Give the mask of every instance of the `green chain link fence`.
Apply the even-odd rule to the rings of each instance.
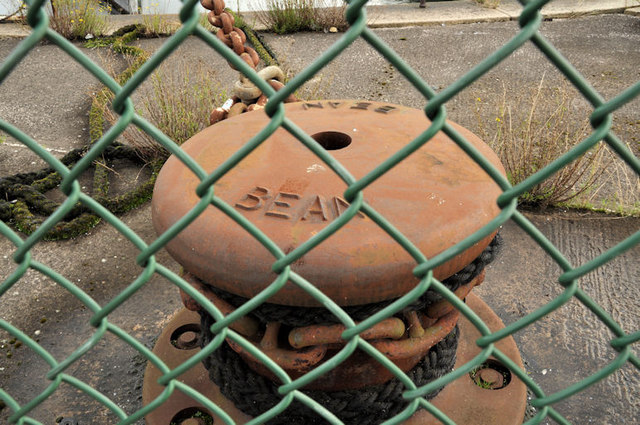
[[[25,240],[0,220],[0,233],[16,246],[12,257],[18,267],[0,286],[1,297],[31,269],[47,276],[83,303],[93,314],[89,322],[96,329],[91,338],[62,361],[58,361],[33,339],[4,319],[0,319],[0,328],[14,336],[49,365],[47,388],[24,405],[17,403],[7,389],[0,388],[0,398],[11,411],[9,423],[40,424],[28,414],[66,382],[103,405],[119,418],[122,425],[136,422],[162,403],[175,391],[181,391],[201,403],[229,424],[234,423],[222,409],[176,378],[218,348],[228,337],[257,358],[282,381],[279,391],[283,401],[249,423],[259,424],[279,414],[295,399],[305,403],[332,424],[342,423],[332,413],[300,391],[302,387],[342,362],[357,349],[363,350],[385,366],[407,387],[403,395],[409,404],[403,411],[384,423],[392,424],[407,420],[418,408],[425,408],[446,425],[455,423],[422,397],[471,371],[492,355],[522,380],[534,395],[530,404],[539,410],[527,423],[536,424],[549,417],[562,424],[570,423],[552,405],[575,394],[613,373],[628,363],[640,370],[640,360],[631,352],[631,345],[640,339],[640,331],[628,335],[615,320],[580,288],[578,279],[640,243],[640,230],[596,258],[577,266],[572,265],[562,254],[516,207],[517,197],[544,180],[602,140],[609,145],[636,174],[640,176],[640,162],[611,130],[613,112],[640,94],[640,81],[607,102],[538,31],[542,18],[539,10],[549,1],[519,1],[525,6],[518,20],[521,30],[512,39],[454,83],[439,92],[435,91],[366,25],[365,0],[351,0],[345,15],[351,27],[337,42],[277,93],[227,47],[198,24],[197,0],[187,0],[180,14],[182,27],[122,86],[68,41],[49,28],[43,0],[28,0],[27,22],[34,30],[6,59],[0,67],[0,85],[40,40],[46,40],[58,46],[115,94],[113,108],[121,117],[70,169],[18,128],[0,119],[0,129],[27,146],[62,176],[61,189],[68,198]],[[593,130],[587,138],[548,166],[514,187],[471,145],[446,122],[445,103],[526,43],[532,43],[563,73],[594,108],[590,118]],[[385,58],[426,98],[425,114],[433,123],[422,135],[358,181],[310,137],[286,117],[282,102],[360,36]],[[136,112],[130,97],[146,78],[190,35],[200,38],[255,83],[270,99],[265,109],[271,122],[222,166],[209,175],[174,143]],[[458,244],[433,258],[427,258],[363,199],[362,190],[433,137],[439,131],[443,131],[486,171],[504,191],[497,200],[502,212],[487,225]],[[286,128],[349,185],[343,196],[351,205],[347,211],[313,238],[286,254],[245,218],[216,196],[213,184],[280,127]],[[202,180],[196,192],[202,201],[182,220],[150,244],[146,243],[111,212],[82,191],[77,179],[116,139],[130,123],[146,132],[177,157]],[[494,231],[508,219],[516,223],[564,270],[557,282],[564,288],[562,294],[540,308],[493,334],[479,317],[432,275],[432,270]],[[341,228],[359,212],[365,213],[396,240],[417,262],[413,273],[422,280],[417,287],[383,310],[357,325],[343,310],[290,268],[291,264]],[[274,257],[273,270],[279,277],[258,296],[225,318],[214,305],[177,275],[157,261],[155,255],[173,237],[210,204],[222,210],[261,243]],[[403,372],[359,336],[361,332],[406,306],[430,288],[439,292],[473,323],[483,336],[475,342],[482,350],[472,361],[425,386],[417,387]],[[496,347],[496,343],[559,308],[575,298],[597,316],[616,337],[608,342],[618,353],[616,359],[592,375],[553,394],[547,394],[523,371]],[[313,371],[293,381],[286,373],[239,334],[228,328],[233,321],[246,314],[279,290],[289,279],[324,305],[348,328],[342,335],[348,343],[337,355]],[[106,305],[99,305],[85,292],[55,271],[32,258],[31,250],[79,202],[91,209],[134,244],[140,252],[136,262],[144,270],[128,287]],[[155,273],[164,277],[198,301],[217,320],[211,329],[216,336],[211,343],[188,361],[172,370],[139,341],[108,320],[108,315],[139,290]],[[113,334],[135,349],[163,373],[159,383],[167,387],[156,400],[136,412],[126,413],[107,396],[76,377],[66,374],[65,370],[95,346],[108,333]]]

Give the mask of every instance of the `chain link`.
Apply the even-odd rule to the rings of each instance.
[[[207,16],[210,24],[218,29],[216,35],[225,45],[231,49],[248,65],[255,70],[260,62],[260,58],[255,49],[246,45],[247,37],[243,30],[234,26],[235,18],[233,14],[226,10],[224,0],[201,0],[201,5],[209,11]],[[241,73],[239,78],[234,87],[234,95],[222,106],[214,109],[209,117],[211,125],[228,118],[247,112],[264,108],[268,99],[256,85],[248,78]],[[284,87],[285,77],[284,73],[277,65],[271,65],[259,71],[258,75],[270,84],[273,89],[277,91]],[[289,95],[284,101],[285,103],[299,101],[295,96]],[[237,70],[232,63],[228,62],[231,68]]]
[[[482,336],[476,342],[482,352],[466,365],[427,383],[415,383],[407,375],[394,370],[404,404],[388,422],[401,423],[422,407],[435,414],[445,425],[455,424],[425,398],[492,356],[499,360],[532,391],[532,403],[540,412],[528,423],[537,424],[548,418],[564,425],[570,422],[553,406],[629,365],[640,370],[640,359],[632,352],[632,345],[640,340],[640,332],[626,333],[619,323],[578,286],[578,279],[640,244],[640,230],[586,263],[575,266],[516,207],[518,196],[568,164],[601,140],[611,147],[636,175],[640,175],[640,161],[611,130],[613,113],[640,94],[640,82],[635,83],[607,102],[539,31],[542,20],[541,9],[549,0],[519,0],[524,8],[518,20],[521,30],[509,41],[452,84],[438,93],[367,26],[366,0],[350,0],[346,14],[350,27],[330,48],[277,91],[269,84],[256,71],[259,62],[253,49],[245,46],[246,38],[219,0],[204,0],[203,5],[210,10],[209,19],[220,29],[215,36],[198,25],[197,0],[185,0],[180,16],[183,26],[122,86],[74,45],[49,28],[45,0],[28,0],[27,22],[34,30],[0,63],[0,85],[43,40],[53,43],[115,94],[113,108],[121,116],[117,123],[92,146],[82,160],[72,165],[63,163],[17,127],[0,119],[0,130],[27,146],[62,177],[61,191],[68,197],[27,239],[0,220],[0,233],[13,245],[15,268],[0,285],[0,298],[18,282],[32,278],[26,272],[43,275],[78,299],[93,315],[89,322],[95,329],[88,340],[59,362],[45,347],[4,318],[0,319],[0,329],[12,335],[45,362],[49,370],[44,377],[51,381],[44,392],[29,397],[9,388],[0,388],[0,399],[10,413],[8,423],[39,424],[30,414],[64,384],[71,385],[109,410],[121,425],[133,424],[170,397],[177,390],[196,397],[206,408],[229,424],[233,423],[219,406],[179,380],[178,376],[200,359],[190,360],[172,370],[142,343],[108,320],[109,314],[133,296],[156,273],[192,297],[211,317],[210,331],[215,334],[204,348],[213,354],[221,353],[224,340],[229,338],[280,379],[272,398],[276,401],[258,412],[252,424],[260,424],[284,412],[293,402],[303,404],[334,425],[343,423],[327,409],[299,390],[330,370],[332,365],[314,369],[300,377],[292,377],[232,327],[239,309],[227,317],[223,311],[182,278],[156,261],[156,253],[206,208],[217,207],[233,219],[274,255],[273,271],[278,275],[272,285],[240,308],[245,313],[265,302],[288,281],[302,288],[334,314],[346,329],[341,336],[346,345],[331,359],[336,366],[360,349],[384,365],[387,358],[360,335],[377,323],[398,313],[430,289],[439,293],[475,326]],[[425,98],[425,113],[432,121],[421,136],[381,164],[373,165],[371,173],[357,180],[328,153],[307,144],[319,158],[349,186],[343,195],[352,207],[314,238],[286,254],[255,226],[215,195],[214,185],[229,169],[214,170],[210,175],[156,128],[136,113],[131,96],[169,54],[191,35],[200,38],[268,96],[264,109],[271,121],[239,156],[245,157],[281,126],[306,145],[310,137],[286,118],[281,104],[322,68],[360,38],[394,66]],[[446,103],[528,42],[538,49],[576,88],[593,107],[592,134],[554,162],[514,187],[446,121]],[[487,172],[504,191],[498,200],[502,213],[483,228],[433,258],[426,259],[396,228],[365,202],[362,193],[367,186],[430,140],[438,131],[443,131]],[[83,193],[77,179],[132,124],[149,134],[190,169],[203,182],[197,193],[202,200],[194,212],[149,245],[96,200]],[[508,220],[512,220],[564,271],[559,280],[563,293],[500,331],[493,332],[458,297],[433,277],[432,270],[491,233]],[[400,299],[357,325],[342,309],[289,266],[336,232],[359,212],[367,215],[416,260],[415,275],[421,278],[420,284]],[[613,333],[609,344],[619,353],[613,361],[582,380],[549,395],[496,346],[496,342],[515,333],[573,300],[592,312]],[[140,275],[121,293],[103,306],[58,272],[34,259],[32,250],[79,202],[109,223],[139,250]],[[157,381],[167,387],[151,405],[134,412],[124,412],[108,395],[64,371],[75,362],[91,356],[92,350],[108,333],[119,338],[155,365],[163,376]],[[225,114],[236,104],[235,114],[251,106],[234,97]]]

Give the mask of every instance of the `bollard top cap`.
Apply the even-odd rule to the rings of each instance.
[[[363,190],[363,201],[401,232],[429,259],[458,243],[495,218],[501,212],[495,200],[502,192],[496,183],[443,132],[439,132],[427,143]],[[224,202],[230,211],[254,224],[286,254],[291,252],[346,214],[350,206],[343,195],[348,185],[326,164],[281,126],[263,143],[220,178],[214,185],[215,196]],[[346,225],[292,264],[290,268],[340,305],[360,305],[400,297],[416,286],[420,280],[411,273],[418,263],[406,250],[361,210]],[[431,124],[423,111],[392,104],[346,100],[291,103],[284,105],[286,120],[316,139],[357,181],[423,133]],[[209,205],[200,215],[166,245],[166,249],[184,268],[210,285],[247,298],[254,296],[278,278],[272,267],[276,259],[261,243],[217,207]],[[197,134],[183,144],[182,149],[208,173],[217,169],[269,124],[270,118],[262,111],[254,111],[220,122]],[[177,157],[171,156],[159,173],[152,202],[153,224],[157,233],[162,234],[186,216],[201,200],[195,193],[200,181]],[[490,235],[435,269],[434,276],[442,280],[462,269],[481,253],[494,236]],[[290,281],[269,299],[270,303],[301,306],[319,306],[319,302]],[[449,121],[448,126],[462,135],[500,171],[504,171],[495,153],[473,133]]]

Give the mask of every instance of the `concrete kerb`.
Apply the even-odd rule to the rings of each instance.
[[[419,9],[417,3],[408,3],[367,7],[369,19],[368,25],[373,28],[439,25],[516,20],[522,11],[522,6],[517,0],[501,0],[499,5],[495,8],[484,7],[473,0],[456,0],[452,1],[429,2],[425,9]],[[634,15],[640,14],[640,0],[555,0],[544,6],[541,12],[545,19],[566,18],[588,15],[611,13],[626,13]],[[17,22],[5,22],[0,25],[0,37],[16,37],[20,38],[28,36],[30,32],[29,28]],[[143,22],[143,15],[111,15],[107,35],[126,25]],[[255,12],[244,12],[242,17],[258,31],[267,29],[264,25],[260,23]],[[180,24],[178,15],[162,15],[167,23]]]
[[[518,347],[525,356],[527,371],[546,391],[564,387],[583,378],[606,362],[608,330],[594,325],[593,317],[578,306],[570,304],[524,331],[518,332]],[[139,251],[122,240],[122,236],[112,226],[102,225],[90,231],[90,235],[69,241],[39,244],[37,254],[43,263],[54,264],[57,271],[92,294],[101,303],[109,301],[140,272],[134,260]],[[508,246],[503,255],[488,271],[487,284],[478,288],[479,293],[505,322],[512,323],[539,306],[556,293],[552,280],[555,263],[513,223],[508,221],[503,231]],[[89,327],[75,299],[57,294],[55,287],[40,276],[30,276],[3,297],[0,309],[11,322],[29,334],[42,330],[41,342],[57,358],[64,358],[73,348],[83,343]],[[579,264],[601,254],[601,249],[613,245],[639,228],[638,219],[621,219],[617,217],[594,217],[571,213],[571,215],[526,215],[569,258]],[[607,425],[630,422],[637,415],[638,373],[627,367],[596,386],[561,403],[558,408],[576,424],[591,422]],[[140,383],[146,361],[123,343],[110,341],[95,348],[93,359],[75,364],[73,374],[91,379],[128,413],[140,408],[135,389]],[[175,287],[155,276],[133,300],[116,311],[113,320],[132,332],[135,337],[149,346],[181,305]],[[634,300],[639,299],[633,277],[637,275],[639,246],[613,263],[585,277],[580,284],[598,301],[612,306],[617,320],[622,319],[626,329],[638,329],[633,319]],[[88,397],[79,397],[73,392],[63,390],[56,393],[34,415],[45,424],[55,417],[87,423],[108,423]],[[36,355],[24,350],[15,350],[11,361],[3,359],[8,368],[0,374],[0,385],[25,401],[32,396],[35,383],[41,382],[43,374]],[[394,42],[393,48],[404,45],[412,49],[410,56],[425,57],[411,42],[412,36],[425,30],[432,39],[433,33],[467,31],[463,26],[448,28],[432,28],[388,30],[385,39],[389,43],[407,34],[410,40]],[[120,218],[147,241],[156,237],[149,220],[150,209],[147,205]],[[41,52],[29,56],[44,64],[32,74],[48,67],[56,57],[55,46],[44,45]],[[476,37],[459,56],[468,57],[472,46],[488,45],[490,37]],[[176,272],[180,267],[163,250],[157,260]],[[71,99],[63,92],[64,104],[55,109],[70,110],[69,104],[83,105],[82,95]],[[319,34],[313,46],[320,47],[339,35]],[[0,272],[11,271],[14,263],[0,255]],[[351,86],[343,86],[335,90],[358,95],[368,92]],[[49,75],[38,80],[40,92],[47,85],[58,85]],[[508,25],[510,35],[516,30],[514,22],[490,24],[492,30]],[[0,242],[0,251],[8,253],[15,249],[7,240]],[[422,15],[415,2],[404,7],[412,15]],[[545,34],[552,41],[564,39],[567,33]],[[291,37],[268,36],[284,45]],[[11,409],[0,410],[0,423],[4,422]],[[68,59],[59,63],[71,72],[77,72],[77,67],[67,67]],[[31,99],[22,98],[18,103],[32,108]],[[542,25],[571,24],[572,20],[563,20]],[[374,84],[378,74],[373,74],[363,82]],[[156,46],[165,39],[142,41]],[[368,67],[372,57],[360,56]],[[113,21],[120,26],[130,22],[123,19]],[[614,81],[603,76],[594,83]],[[9,45],[14,46],[19,40],[4,40]],[[311,37],[315,34],[301,34],[294,37]],[[97,60],[92,51],[86,50],[93,60]],[[595,18],[624,18],[619,15]],[[42,55],[45,49],[53,52],[48,56]],[[40,321],[42,317],[50,318],[44,325]],[[73,121],[68,126],[84,127]],[[30,28],[24,27],[24,36],[30,33]],[[604,63],[621,65],[611,59]],[[21,362],[29,367],[20,368],[16,363]],[[372,20],[377,17],[372,11],[368,14]],[[118,18],[139,19],[136,15]],[[600,25],[608,30],[617,26]],[[425,74],[434,74],[420,66]],[[24,295],[32,292],[37,299]],[[606,32],[599,39],[608,40]],[[201,49],[195,42],[191,49]],[[514,21],[508,16],[501,21]],[[276,53],[287,52],[281,47]],[[34,67],[25,65],[27,72]]]
[[[541,13],[545,19],[569,18],[588,15],[612,13],[623,13],[628,9],[640,5],[640,0],[557,0],[549,3],[542,8]],[[522,6],[515,0],[502,0],[496,10],[507,15],[511,19],[517,19],[522,11]]]

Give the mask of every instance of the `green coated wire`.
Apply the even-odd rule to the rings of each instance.
[[[206,397],[197,391],[182,382],[175,380],[171,382],[175,383],[177,389],[190,397],[197,402],[200,403],[208,408],[226,424],[231,425],[235,425],[235,421],[221,408],[212,402]]]
[[[0,284],[0,298],[31,269],[46,276],[94,313],[88,323],[96,328],[90,338],[59,362],[44,348],[6,320],[0,317],[0,328],[14,336],[51,366],[46,376],[51,382],[46,389],[22,406],[0,387],[0,398],[12,412],[9,423],[43,425],[27,415],[52,395],[64,381],[103,405],[119,419],[118,425],[133,424],[165,402],[177,390],[200,403],[228,425],[236,423],[221,407],[179,380],[179,376],[219,348],[227,340],[234,341],[278,377],[281,402],[248,423],[257,425],[277,416],[290,406],[294,399],[308,406],[333,425],[342,423],[335,415],[299,390],[346,360],[358,348],[384,366],[405,385],[406,408],[383,424],[400,424],[422,407],[444,424],[455,425],[448,416],[422,397],[473,370],[490,356],[496,357],[535,394],[531,404],[541,410],[526,424],[539,424],[548,417],[563,425],[571,423],[551,406],[585,389],[629,363],[640,369],[640,360],[631,351],[631,345],[640,340],[640,332],[626,334],[618,323],[577,285],[580,278],[640,244],[640,232],[636,232],[592,260],[574,268],[561,252],[517,209],[517,198],[574,160],[603,139],[636,174],[640,176],[640,161],[611,130],[612,116],[621,107],[640,96],[640,80],[607,102],[557,49],[538,32],[542,8],[549,0],[519,1],[524,7],[518,21],[522,31],[453,83],[438,93],[367,26],[366,0],[349,1],[345,16],[351,26],[334,44],[277,92],[221,41],[198,24],[197,0],[187,0],[180,11],[181,28],[122,86],[72,44],[50,28],[44,0],[28,0],[27,22],[32,28],[31,34],[19,43],[0,64],[0,86],[41,40],[49,40],[114,93],[113,108],[121,117],[70,170],[20,129],[0,119],[0,129],[26,146],[62,176],[61,190],[68,198],[25,240],[0,221],[0,234],[15,246],[16,269]],[[533,44],[577,89],[594,108],[590,120],[595,131],[575,147],[515,187],[474,147],[446,121],[446,103],[527,42]],[[360,38],[366,42],[401,73],[426,99],[424,132],[358,180],[315,141],[286,117],[283,101]],[[136,112],[131,97],[140,86],[190,35],[199,38],[263,91],[269,99],[264,111],[271,120],[215,170],[205,170],[174,142]],[[502,212],[462,241],[430,259],[363,199],[363,190],[434,137],[442,130],[504,190],[497,200]],[[294,250],[286,253],[238,211],[215,195],[215,183],[280,128],[284,128],[328,166],[346,185],[344,197],[351,204],[344,214]],[[196,194],[201,200],[175,224],[149,244],[103,206],[81,191],[77,179],[129,125],[134,125],[154,139],[200,179]],[[513,220],[564,271],[557,281],[564,289],[561,294],[537,310],[494,333],[467,305],[435,278],[432,270],[493,233],[508,220]],[[342,228],[358,213],[365,214],[415,259],[417,283],[413,289],[380,312],[357,324],[339,306],[291,268],[292,264]],[[272,284],[226,317],[212,303],[177,274],[157,262],[155,254],[211,205],[227,215],[274,256],[272,270],[278,274]],[[437,291],[470,321],[482,335],[476,342],[481,351],[473,359],[457,369],[419,388],[393,363],[358,335],[403,308],[428,290]],[[584,379],[550,395],[494,345],[576,298],[615,334],[609,343],[619,354],[611,363]],[[91,209],[130,241],[140,252],[135,261],[142,269],[138,277],[104,306],[53,269],[32,259],[31,250],[79,202]],[[295,381],[256,346],[228,326],[252,311],[279,291],[288,282],[297,286],[336,316],[347,327],[342,336],[346,344],[335,356]],[[148,348],[108,320],[108,315],[141,289],[157,273],[197,301],[215,320],[210,330],[216,336],[200,352],[172,370]],[[107,332],[115,335],[151,362],[163,374],[157,382],[166,388],[149,404],[129,415],[106,396],[82,381],[64,373],[65,369],[86,356]]]

